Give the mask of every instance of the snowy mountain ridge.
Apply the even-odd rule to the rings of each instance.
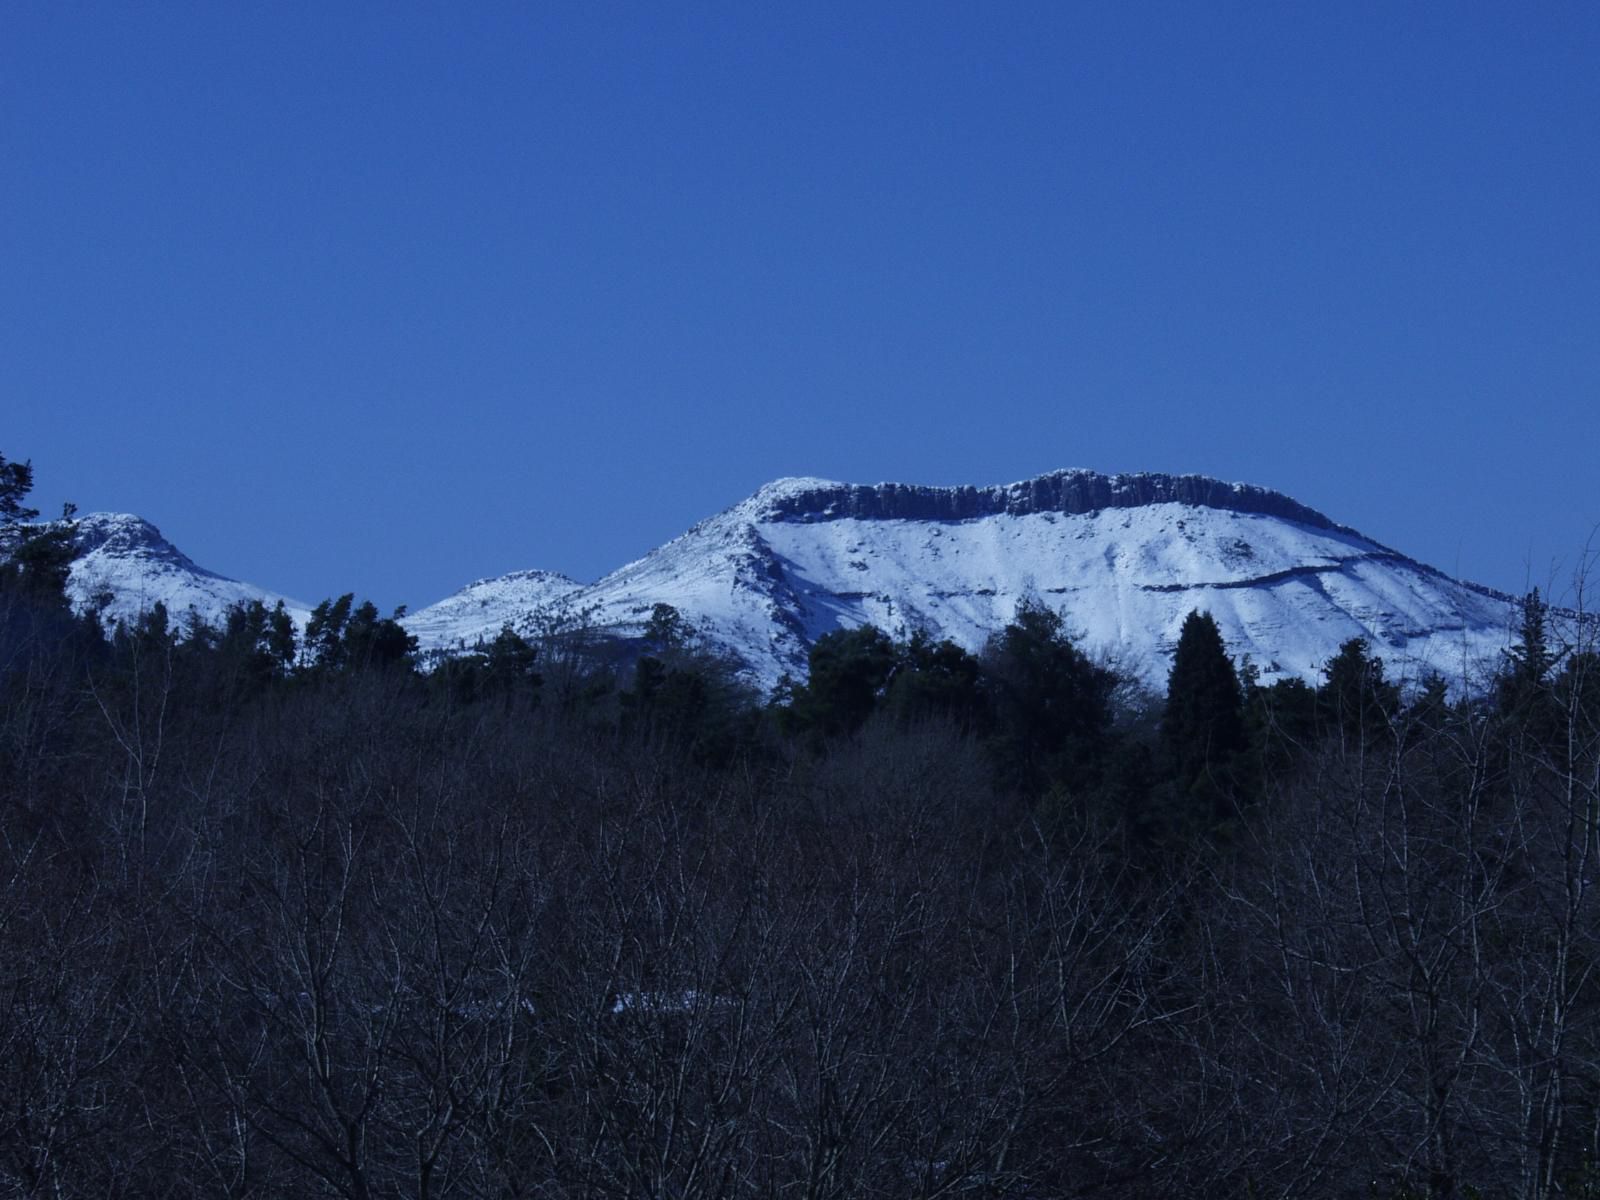
[[[1151,686],[1162,687],[1181,622],[1194,607],[1213,612],[1235,657],[1248,656],[1266,678],[1315,675],[1343,641],[1362,635],[1404,671],[1436,670],[1452,678],[1498,656],[1516,619],[1512,598],[1443,575],[1275,491],[1193,475],[1111,475],[1067,469],[1005,486],[940,488],[898,484],[854,485],[816,478],[783,478],[592,584],[563,592],[556,607],[620,636],[639,635],[655,603],[671,604],[698,628],[709,645],[733,656],[760,686],[805,672],[808,647],[827,630],[871,622],[900,637],[920,629],[976,650],[1026,602],[1054,607],[1088,647],[1111,656]],[[447,653],[463,647],[434,605],[407,619],[425,648]],[[474,584],[477,600],[503,596],[500,611],[514,611],[518,585]]]
[[[420,644],[432,649],[466,649],[480,641],[491,641],[505,626],[524,626],[539,616],[559,608],[568,599],[585,586],[559,573],[537,570],[521,570],[501,576],[477,580],[460,591],[403,619],[408,631],[417,636]]]
[[[1400,674],[1436,670],[1454,680],[1497,659],[1517,621],[1517,602],[1499,592],[1454,580],[1276,491],[1194,475],[1122,474],[1064,470],[997,487],[858,485],[807,477],[779,479],[592,584],[537,569],[482,579],[403,618],[424,651],[436,656],[467,651],[508,625],[530,634],[579,625],[619,639],[639,637],[658,603],[674,606],[712,648],[734,659],[751,683],[768,688],[784,674],[804,676],[810,646],[828,630],[872,623],[901,638],[919,630],[976,650],[1026,602],[1055,608],[1081,642],[1157,688],[1163,686],[1181,622],[1193,608],[1212,612],[1234,657],[1248,657],[1267,680],[1290,675],[1312,678],[1349,637],[1366,637]],[[144,521],[124,514],[90,514],[79,522],[80,558],[72,565],[71,593],[79,608],[101,607],[109,620],[128,620],[160,600],[177,619],[189,610],[213,622],[234,602],[284,598],[200,568]],[[308,606],[284,600],[301,624]]]
[[[165,538],[153,524],[133,514],[97,512],[81,516],[76,523],[78,555],[71,566],[67,591],[76,610],[98,612],[105,627],[132,622],[161,602],[175,622],[192,612],[214,623],[232,606],[260,599],[269,609],[281,601],[301,627],[311,612],[308,605],[254,585],[237,581],[201,567]]]

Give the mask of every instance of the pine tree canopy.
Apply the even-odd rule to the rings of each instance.
[[[1242,691],[1234,665],[1226,652],[1219,627],[1212,615],[1195,610],[1185,619],[1174,656],[1162,726],[1163,740],[1180,783],[1192,789],[1206,779],[1219,779],[1246,744]]]
[[[33,486],[33,470],[30,462],[10,462],[0,453],[0,524],[9,524],[31,521],[39,515],[39,510],[24,506],[23,502]]]

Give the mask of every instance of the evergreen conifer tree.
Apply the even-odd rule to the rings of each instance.
[[[345,626],[349,619],[354,602],[354,593],[347,593],[336,599],[325,599],[314,608],[308,621],[304,639],[304,649],[311,663],[328,670],[335,670],[344,666],[345,650]]]
[[[911,723],[930,717],[946,718],[967,731],[977,732],[986,725],[986,704],[981,684],[982,672],[978,659],[950,640],[936,642],[920,629],[909,642],[897,647],[899,660],[886,693],[885,706],[901,723]]]
[[[1371,654],[1366,638],[1358,637],[1342,643],[1339,652],[1324,666],[1324,681],[1317,693],[1319,713],[1327,728],[1336,730],[1348,737],[1377,735],[1389,729],[1393,718],[1399,710],[1399,689],[1386,679],[1383,660]]]
[[[829,736],[852,733],[860,728],[876,708],[897,664],[896,647],[887,635],[874,626],[866,626],[831,631],[818,639],[809,652],[809,681],[793,687],[788,719],[795,725]]]
[[[20,588],[35,601],[64,615],[67,611],[66,590],[71,564],[77,554],[75,517],[76,506],[69,503],[64,505],[60,520],[34,525],[40,511],[24,503],[34,481],[31,462],[13,463],[0,454],[0,585],[7,589]]]
[[[1100,770],[1111,746],[1112,700],[1117,677],[1094,662],[1074,644],[1059,613],[1032,603],[1020,606],[1012,622],[990,640],[982,659],[996,730],[992,744],[1004,781],[1026,792],[1040,792],[1056,783],[1082,795],[1098,786]]]
[[[372,601],[364,601],[352,611],[345,626],[343,661],[351,666],[362,668],[385,668],[408,663],[417,646],[417,637],[408,633],[400,623],[405,614],[404,606],[397,609],[391,617],[383,618]]]
[[[38,517],[39,510],[25,506],[23,502],[33,486],[33,470],[30,462],[10,462],[0,453],[0,526],[8,526],[32,521]]]
[[[522,688],[535,697],[542,682],[537,667],[538,652],[535,646],[516,632],[509,624],[505,624],[492,642],[484,650],[485,688],[505,695]]]
[[[276,673],[285,674],[292,669],[296,656],[296,632],[293,619],[287,610],[283,601],[279,600],[272,611],[267,615],[266,630],[264,637],[265,649],[272,661]]]
[[[1161,727],[1163,749],[1179,796],[1191,803],[1188,821],[1198,818],[1210,822],[1227,818],[1236,802],[1237,767],[1247,743],[1242,690],[1234,664],[1226,652],[1219,627],[1212,615],[1196,610],[1185,619],[1175,651]]]
[[[1557,660],[1550,650],[1546,625],[1548,606],[1543,600],[1538,589],[1534,588],[1522,600],[1518,640],[1505,653],[1505,663],[1497,682],[1496,697],[1502,714],[1517,719],[1527,718],[1541,700],[1549,700],[1548,684]]]

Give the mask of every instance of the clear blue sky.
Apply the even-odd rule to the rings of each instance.
[[[532,566],[593,579],[781,474],[948,484],[1009,481],[1058,467],[1200,472],[1272,486],[1452,573],[1513,590],[1571,563],[1600,521],[1600,9],[1593,3],[931,4],[78,4],[14,0],[0,8],[0,453],[35,461],[40,502],[145,514],[203,565],[312,601],[344,590],[419,608],[477,577]]]

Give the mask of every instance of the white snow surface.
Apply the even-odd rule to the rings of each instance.
[[[872,623],[900,638],[920,629],[976,651],[1027,602],[1057,609],[1080,642],[1158,689],[1164,688],[1180,626],[1192,609],[1212,613],[1235,660],[1248,657],[1267,681],[1290,675],[1313,679],[1346,639],[1365,636],[1397,676],[1415,679],[1428,669],[1461,681],[1492,662],[1510,642],[1518,613],[1511,598],[1454,580],[1272,492],[1190,476],[1107,476],[1073,470],[994,488],[863,487],[816,479],[782,479],[590,586],[538,571],[485,580],[405,619],[424,649],[454,650],[509,624],[537,633],[541,621],[573,618],[624,637],[640,634],[654,604],[671,604],[700,630],[708,644],[737,658],[752,682],[768,688],[786,673],[803,678],[809,645],[829,630]]]
[[[476,581],[460,591],[403,619],[406,629],[417,637],[421,650],[453,653],[471,649],[480,642],[492,641],[507,625],[522,633],[537,633],[543,616],[564,611],[564,601],[583,590],[583,584],[555,572],[528,570]]]
[[[270,609],[281,601],[302,629],[311,611],[305,604],[253,585],[234,580],[200,567],[164,538],[154,525],[132,514],[96,512],[77,518],[78,557],[71,566],[67,590],[70,600],[77,611],[99,610],[101,622],[108,629],[119,623],[132,623],[158,603],[164,604],[172,621],[180,626],[190,613],[216,625],[231,606],[260,599]]]
[[[1106,475],[1068,470],[993,488],[930,488],[892,484],[861,486],[807,478],[782,479],[591,585],[548,571],[522,571],[480,581],[403,619],[424,651],[459,654],[509,626],[525,634],[584,627],[628,638],[641,634],[655,604],[671,604],[701,633],[707,645],[736,659],[750,683],[769,688],[785,673],[803,678],[809,647],[827,631],[872,623],[901,638],[920,630],[976,651],[1027,602],[1056,609],[1082,644],[1160,690],[1183,619],[1196,608],[1213,614],[1235,659],[1249,658],[1268,680],[1292,675],[1312,679],[1346,639],[1365,636],[1396,675],[1414,679],[1430,668],[1454,681],[1469,680],[1511,643],[1519,612],[1514,599],[1448,577],[1278,494],[1194,476]],[[71,569],[69,593],[79,609],[99,608],[107,624],[130,621],[160,601],[178,622],[191,612],[212,623],[237,602],[283,603],[303,628],[309,606],[201,568],[137,516],[96,512],[78,520],[80,556]]]

